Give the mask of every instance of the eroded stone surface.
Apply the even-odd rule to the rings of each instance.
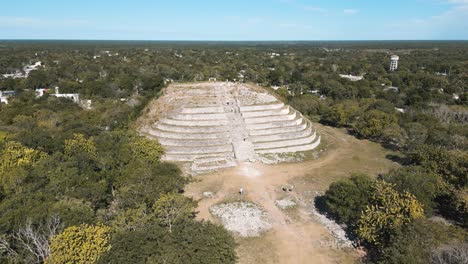
[[[262,209],[253,203],[245,202],[235,202],[233,203],[227,203],[214,206],[210,208],[210,212],[217,217],[219,217],[223,225],[227,230],[244,237],[254,237],[259,235],[272,227],[267,215]]]

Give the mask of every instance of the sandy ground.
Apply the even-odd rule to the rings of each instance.
[[[358,140],[343,131],[318,125],[318,130],[324,140],[325,150],[319,158],[298,163],[286,163],[274,165],[266,165],[258,162],[254,163],[244,162],[237,167],[196,177],[195,181],[187,186],[186,195],[199,200],[198,218],[218,222],[209,212],[209,207],[220,202],[243,199],[251,201],[261,206],[269,214],[273,228],[258,238],[236,238],[239,244],[238,251],[239,263],[354,263],[358,257],[358,252],[352,249],[338,249],[327,246],[326,242],[333,239],[329,231],[319,223],[312,219],[309,210],[311,202],[310,198],[313,192],[326,190],[330,183],[340,178],[347,177],[354,172],[360,172],[376,175],[399,165],[389,160],[385,156],[390,153],[377,144],[364,140]],[[286,195],[291,195],[299,201],[300,206],[293,210],[284,211],[275,206],[275,201]],[[293,192],[287,194],[279,187],[285,184],[292,184],[296,187]],[[214,198],[202,198],[203,191],[209,191],[215,194]],[[245,191],[244,197],[239,197],[238,191],[241,186]]]

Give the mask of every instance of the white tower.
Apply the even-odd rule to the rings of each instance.
[[[398,68],[398,64],[399,56],[395,55],[392,55],[390,61],[390,71],[394,71]]]

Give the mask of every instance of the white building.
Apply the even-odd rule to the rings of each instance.
[[[342,78],[350,79],[348,80],[354,81],[358,81],[363,79],[365,77],[363,76],[358,76],[350,75],[340,74],[338,75]]]
[[[399,56],[395,55],[392,55],[390,59],[390,71],[394,71],[397,70],[398,66]]]
[[[60,98],[65,98],[70,99],[75,103],[80,103],[80,98],[79,94],[60,94],[59,91],[59,87],[55,87],[55,94],[51,94],[51,96],[54,96]]]
[[[9,102],[8,98],[17,94],[16,93],[15,91],[0,91],[0,103],[8,104]]]

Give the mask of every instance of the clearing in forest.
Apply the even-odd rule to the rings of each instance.
[[[150,137],[156,137],[165,150],[164,160],[180,162],[185,162],[188,173],[199,174],[214,171],[225,168],[236,166],[243,162],[252,162],[259,160],[268,163],[278,162],[285,153],[294,153],[313,150],[320,144],[320,137],[311,123],[298,112],[277,99],[260,87],[242,84],[226,82],[215,82],[211,83],[181,84],[171,84],[153,106],[160,111],[147,112],[145,119],[149,121],[139,131]]]
[[[188,172],[201,167],[195,160],[201,159],[214,169],[201,170],[203,174],[198,176],[186,187],[186,195],[199,200],[198,218],[222,224],[234,234],[239,244],[238,253],[241,263],[354,263],[359,256],[359,252],[352,248],[343,236],[342,229],[316,213],[313,203],[314,197],[328,188],[329,184],[354,172],[366,173],[373,175],[386,172],[399,165],[386,158],[391,152],[372,142],[357,139],[340,130],[316,124],[312,127],[310,123],[292,108],[286,106],[260,88],[254,86],[213,83],[171,85],[159,99],[151,103],[145,115],[140,120],[140,131],[156,137],[166,149],[166,158],[183,161]],[[282,140],[267,130],[278,129],[279,133],[296,133],[298,138],[313,138],[311,142],[302,142],[291,147],[320,143],[320,148],[314,148],[314,158],[296,162],[269,164],[296,155],[261,151],[287,148],[291,146],[274,145]],[[241,109],[247,105],[275,105],[271,110],[261,109],[261,116],[255,116],[256,109],[246,112]],[[272,127],[277,117],[295,115],[280,122],[285,123],[299,119],[295,125]],[[209,109],[203,119],[188,119],[186,113],[191,113],[193,117],[206,111],[197,109]],[[212,151],[219,150],[223,155],[204,156],[204,146]],[[207,131],[203,129],[219,124],[221,115],[226,117],[222,127]],[[250,118],[267,119],[272,116],[274,121],[260,122],[245,122]],[[286,132],[280,129],[297,126],[305,124],[305,128]],[[227,138],[232,148],[218,146]],[[200,137],[211,143],[199,147]],[[226,157],[226,163],[233,162],[228,167],[217,157]],[[209,114],[216,122],[204,119]],[[184,141],[183,145],[175,145],[179,139]],[[242,114],[254,113],[253,118]],[[253,136],[252,131],[263,131]],[[199,126],[200,122],[207,122],[205,126]],[[308,132],[301,137],[299,131]],[[320,138],[315,131],[315,127],[320,133]],[[201,95],[193,97],[190,93]],[[265,141],[255,140],[263,137]],[[285,140],[297,140],[290,137]],[[238,193],[241,187],[244,193]],[[192,133],[199,128],[199,133]],[[263,129],[258,127],[266,125]]]

